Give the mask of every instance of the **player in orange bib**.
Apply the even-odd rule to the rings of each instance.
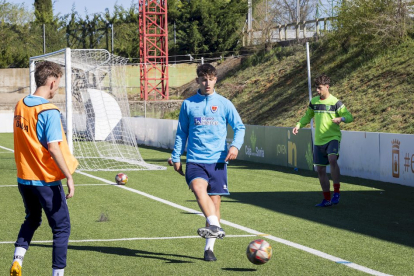
[[[76,160],[70,152],[60,118],[60,113],[57,107],[49,102],[57,92],[60,81],[63,74],[60,66],[55,63],[46,61],[37,64],[35,74],[36,89],[35,93],[20,100],[16,106],[14,116],[14,146],[18,187],[23,200],[26,216],[19,232],[15,246],[14,258],[10,272],[10,276],[17,276],[22,275],[22,262],[35,231],[40,226],[42,219],[42,208],[46,215],[53,234],[53,254],[52,267],[54,276],[63,276],[66,265],[68,242],[71,228],[68,208],[66,200],[74,196],[74,182],[72,176],[78,164]],[[65,195],[61,181],[65,177],[67,180],[68,194]]]

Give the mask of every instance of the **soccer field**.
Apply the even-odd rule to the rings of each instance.
[[[88,172],[75,174],[75,196],[68,201],[72,225],[65,275],[293,275],[414,275],[414,188],[394,184],[349,177],[342,177],[340,204],[329,208],[315,208],[314,205],[323,199],[316,173],[308,171],[296,171],[282,167],[247,162],[235,161],[230,163],[228,172],[230,195],[222,199],[222,226],[226,232],[226,237],[216,242],[214,249],[217,258],[217,262],[203,262],[203,254],[205,241],[195,233],[198,228],[204,226],[205,220],[200,214],[198,206],[184,179],[170,167],[163,171],[128,171],[129,181],[126,186],[113,185],[116,172]],[[23,202],[17,188],[12,134],[0,134],[0,271],[7,275],[13,257],[14,243],[24,216]],[[23,262],[23,275],[51,275],[52,235],[45,216],[43,222],[36,233]],[[251,264],[246,257],[246,248],[249,242],[260,237],[272,244],[273,257],[267,264],[259,266]],[[142,147],[140,151],[145,161],[154,164],[165,165],[171,151]]]

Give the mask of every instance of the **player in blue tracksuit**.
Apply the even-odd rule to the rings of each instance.
[[[216,261],[213,250],[216,238],[222,238],[226,235],[220,224],[220,208],[222,195],[229,195],[227,184],[227,161],[236,159],[244,140],[245,127],[237,111],[231,101],[216,93],[214,87],[217,80],[217,71],[211,64],[205,64],[198,67],[196,80],[200,87],[197,94],[185,100],[182,105],[180,112],[174,149],[171,158],[175,170],[180,174],[184,175],[180,158],[184,151],[187,140],[187,160],[185,177],[188,185],[195,195],[200,208],[206,218],[206,227],[198,229],[198,234],[206,239],[206,244],[204,252],[204,261]],[[234,129],[233,140],[228,149],[226,144],[227,131],[227,123]]]

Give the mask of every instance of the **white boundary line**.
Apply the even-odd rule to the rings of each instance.
[[[104,184],[98,183],[96,184],[75,184],[75,187],[82,186],[110,186],[110,184]],[[19,185],[15,184],[17,185],[0,185],[0,188],[7,187],[16,187]]]
[[[0,148],[13,152],[14,152],[14,150],[1,146],[0,147]]]
[[[77,240],[69,240],[69,243],[77,243],[96,242],[108,242],[125,241],[146,240],[160,240],[181,239],[185,239],[202,238],[199,236],[180,236],[176,237],[141,237],[131,238],[109,239],[99,239]],[[226,235],[226,238],[234,238],[253,237],[257,235]],[[31,241],[31,243],[53,243],[53,240],[48,240],[46,241]],[[14,241],[5,241],[1,242],[0,240],[0,244],[13,244],[16,242]]]
[[[315,249],[298,244],[287,240],[263,233],[253,229],[245,227],[241,225],[230,222],[226,220],[220,220],[221,224],[227,225],[254,235],[264,236],[268,239],[284,244],[320,257],[349,267],[372,275],[381,276],[390,276],[390,274],[386,274],[351,262],[334,256]],[[121,185],[113,185],[116,187],[120,188],[136,193],[154,200],[185,211],[191,213],[204,217],[204,215],[199,211],[194,210],[160,198],[132,188]],[[114,184],[114,182],[82,172],[76,170],[76,172],[84,175],[101,181],[108,184]],[[10,150],[11,149],[5,148],[0,146],[2,148]]]

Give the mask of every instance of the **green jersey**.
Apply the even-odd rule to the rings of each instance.
[[[335,140],[341,141],[341,135],[340,126],[332,122],[332,119],[335,118],[342,117],[343,122],[348,123],[352,122],[353,118],[350,112],[346,108],[344,104],[331,94],[327,99],[321,100],[319,96],[312,98],[307,109],[306,113],[297,124],[296,126],[300,128],[305,127],[314,117],[315,125],[315,138],[314,145],[324,145],[330,141]]]

